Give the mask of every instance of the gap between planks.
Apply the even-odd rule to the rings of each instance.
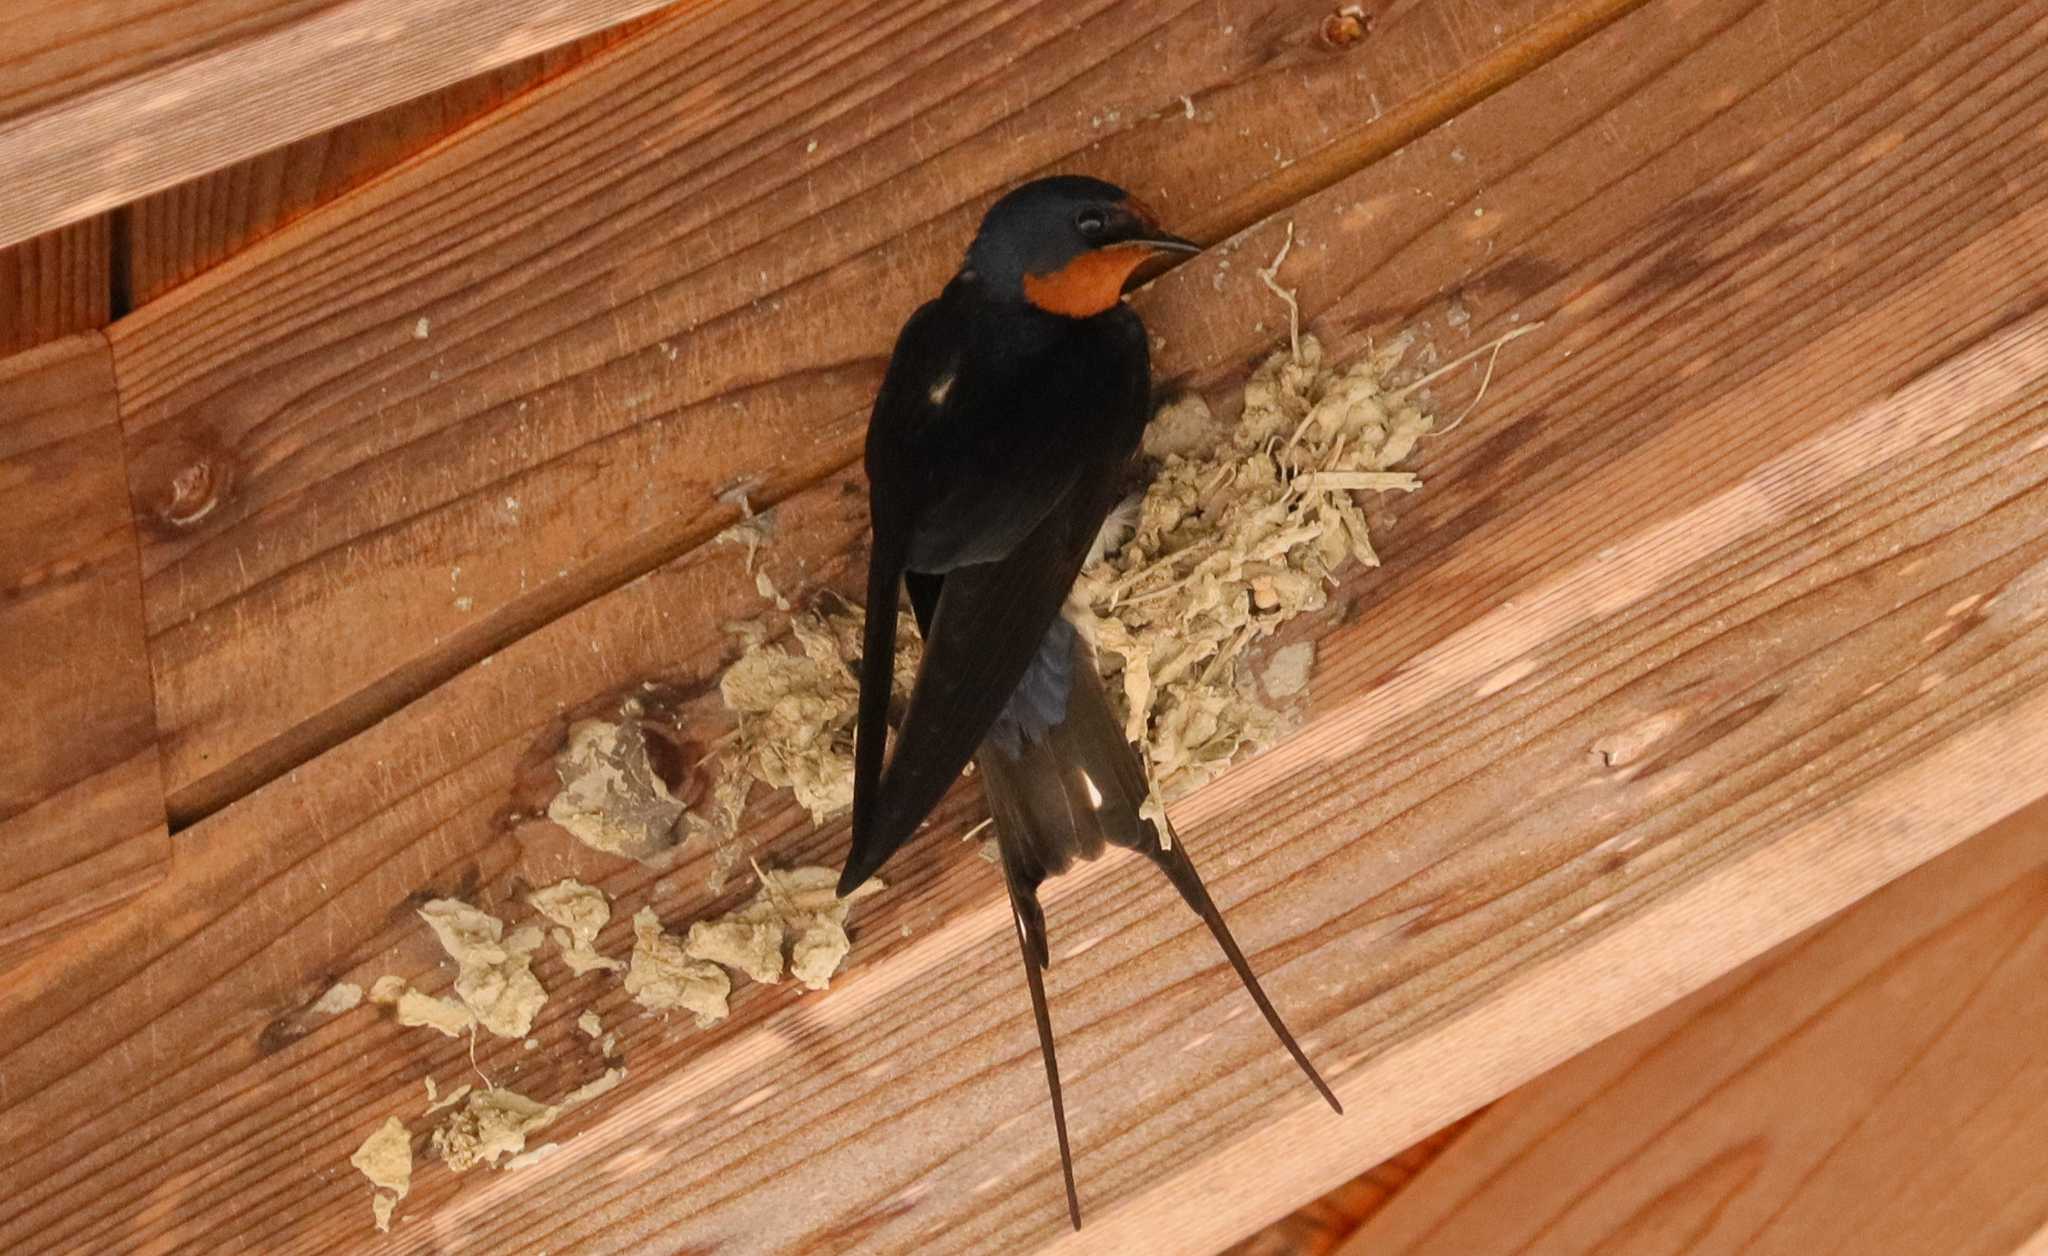
[[[55,41],[16,62],[11,72],[24,81],[33,67],[55,72],[69,47],[85,43],[82,89],[67,95],[58,82],[36,85],[0,124],[0,178],[11,192],[0,204],[0,246],[31,238],[477,74],[648,13],[677,0],[500,0],[485,11],[465,0],[374,0],[299,8],[280,23],[263,21],[277,4],[242,1],[240,15],[211,4],[203,15],[179,17],[178,6],[161,6],[141,17],[107,20],[89,6],[70,6],[77,29],[62,39],[61,6],[49,5],[37,38]],[[93,80],[116,65],[122,77]]]

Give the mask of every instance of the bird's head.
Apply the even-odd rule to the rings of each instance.
[[[1149,210],[1116,185],[1081,176],[1055,176],[1029,182],[1002,197],[987,211],[965,262],[985,291],[1000,298],[1018,300],[1062,316],[1085,319],[1115,306],[1137,267],[1161,253],[1198,253],[1201,246],[1161,231]]]

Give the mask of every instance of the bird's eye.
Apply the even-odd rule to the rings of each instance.
[[[1101,234],[1107,225],[1107,216],[1101,209],[1092,207],[1080,210],[1075,217],[1076,228],[1085,236],[1093,237]]]

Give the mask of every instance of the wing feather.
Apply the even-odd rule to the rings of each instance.
[[[1066,599],[1119,478],[1098,471],[1070,491],[1008,559],[956,569],[944,575],[926,636],[923,657],[894,750],[877,784],[869,811],[856,815],[854,846],[841,883],[857,887],[900,847],[958,777],[1030,665],[1049,626]]]
[[[948,343],[941,299],[919,307],[900,332],[870,419],[866,455],[870,484],[871,539],[854,756],[854,862],[868,862],[871,852],[863,853],[862,835],[873,831],[867,821],[882,770],[893,684],[897,607],[920,496],[919,466],[904,454],[914,446],[919,432],[944,419],[945,393],[934,402],[929,381],[957,368],[957,351]],[[858,886],[854,880],[842,892]]]

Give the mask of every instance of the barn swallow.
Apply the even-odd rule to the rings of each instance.
[[[1209,929],[1281,1042],[1334,1110],[1342,1108],[1273,1009],[1178,840],[1167,844],[1140,811],[1149,789],[1142,764],[1109,707],[1092,655],[1060,611],[1117,500],[1152,407],[1148,334],[1122,295],[1143,264],[1164,254],[1199,252],[1199,245],[1161,231],[1152,214],[1120,188],[1088,177],[1062,176],[1028,182],[990,207],[958,273],[937,297],[914,312],[899,335],[871,416],[865,448],[872,530],[856,743],[852,849],[839,886],[843,895],[865,881],[910,837],[972,758],[980,768],[1016,922],[1048,1081],[1071,1221],[1079,1229],[1080,1213],[1042,974],[1050,957],[1038,890],[1043,881],[1113,845],[1139,852],[1160,868]],[[884,764],[899,596],[906,588],[925,646],[892,753]]]

